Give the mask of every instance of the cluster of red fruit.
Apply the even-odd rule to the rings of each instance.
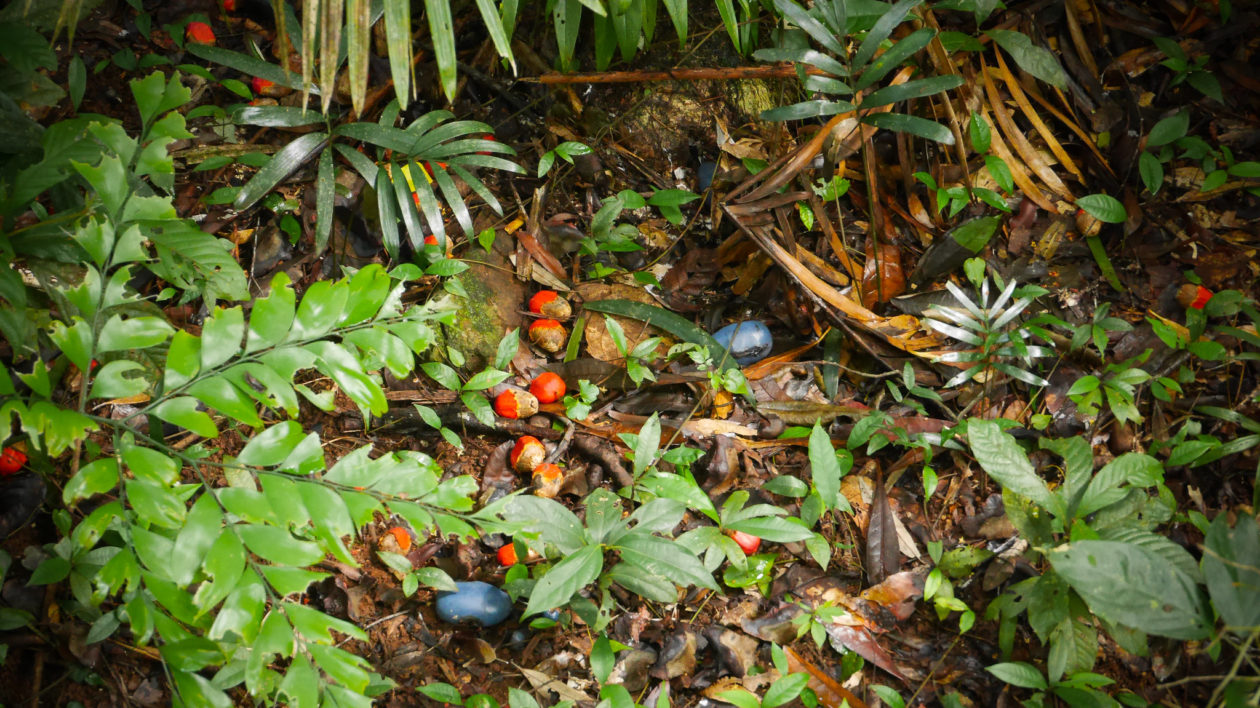
[[[21,450],[15,447],[5,447],[0,455],[0,476],[7,476],[15,473],[22,469],[28,459],[26,454]]]

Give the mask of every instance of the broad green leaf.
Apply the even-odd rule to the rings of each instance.
[[[1188,111],[1180,111],[1175,114],[1166,118],[1162,119],[1153,126],[1147,137],[1147,147],[1158,147],[1169,144],[1185,136],[1189,126],[1190,116]]]
[[[234,123],[270,127],[290,128],[317,124],[325,121],[325,117],[317,111],[302,108],[298,106],[280,106],[242,106],[232,113],[232,118]]]
[[[1034,45],[1027,35],[1020,32],[1009,30],[990,29],[983,31],[1003,49],[1008,52],[1020,67],[1035,77],[1060,89],[1067,89],[1066,75],[1053,53],[1042,47]]]
[[[1002,431],[994,421],[971,419],[968,423],[968,439],[974,455],[985,471],[1006,489],[1025,497],[1062,518],[1065,512],[1062,501],[1052,493],[1044,481],[1035,472],[1025,453],[1010,435]]]
[[[1001,680],[1009,684],[1019,687],[1040,690],[1044,690],[1048,687],[1045,678],[1039,670],[1030,664],[1023,662],[1005,662],[985,667],[988,671]]]
[[[1148,633],[1188,640],[1206,638],[1211,632],[1211,623],[1206,598],[1192,579],[1147,549],[1130,543],[1100,540],[1075,542],[1050,551],[1046,556],[1054,568],[1081,596],[1095,614],[1110,621],[1143,630]]]
[[[455,37],[449,0],[424,0],[434,52],[442,88],[448,100],[454,101],[456,86],[456,58],[454,42]]]
[[[191,583],[195,574],[201,567],[206,555],[222,532],[223,515],[214,497],[209,494],[202,494],[189,510],[183,527],[179,532],[171,553],[171,569],[172,579],[178,584],[186,586]]]
[[[566,557],[550,569],[535,585],[523,616],[528,617],[564,605],[579,591],[597,578],[603,566],[602,549],[596,545],[586,546]]]
[[[288,275],[282,271],[273,276],[270,285],[270,293],[267,297],[255,300],[251,312],[246,344],[246,353],[254,352],[271,346],[282,341],[291,329],[295,312],[295,297]]]
[[[105,352],[144,349],[164,342],[173,332],[173,328],[162,319],[145,316],[125,318],[116,314],[105,323],[98,339],[97,352]]]
[[[279,564],[312,565],[324,557],[323,550],[313,543],[297,539],[285,529],[256,524],[244,524],[237,527],[237,531],[250,550],[266,560]]]
[[[1226,624],[1237,631],[1243,628],[1260,626],[1260,604],[1254,600],[1260,596],[1260,526],[1253,517],[1241,515],[1233,529],[1229,528],[1227,514],[1219,513],[1205,535],[1205,546],[1202,561],[1202,570],[1213,605],[1221,615]]]
[[[819,422],[816,420],[809,439],[808,450],[813,483],[827,508],[847,511],[851,510],[847,501],[840,493],[841,479],[847,471],[842,466],[832,445],[830,438]],[[851,454],[847,462],[852,465]]]
[[[209,371],[237,355],[241,350],[245,330],[243,310],[239,306],[226,309],[216,308],[214,314],[204,322],[201,335],[200,370]]]
[[[1092,194],[1080,198],[1076,201],[1077,206],[1101,221],[1108,223],[1123,223],[1127,217],[1127,213],[1122,203],[1113,197],[1105,194]]]
[[[386,2],[384,6],[384,24],[391,74],[398,103],[401,108],[406,108],[411,98],[412,62],[411,13],[410,2]]]

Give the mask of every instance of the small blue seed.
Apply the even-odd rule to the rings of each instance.
[[[496,625],[504,621],[512,611],[512,601],[508,594],[495,586],[479,581],[456,582],[457,591],[453,592],[447,591],[439,592],[435,606],[437,616],[443,621],[454,624],[470,623],[485,627]]]
[[[740,366],[746,366],[761,360],[769,354],[773,346],[773,339],[769,330],[760,320],[748,320],[725,326],[712,335],[723,348],[730,349],[731,355]]]

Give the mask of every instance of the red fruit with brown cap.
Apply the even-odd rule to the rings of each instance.
[[[535,395],[518,389],[507,389],[500,393],[494,400],[494,409],[497,414],[505,418],[514,419],[528,418],[538,412],[539,402]]]
[[[532,436],[522,436],[518,440],[510,454],[510,462],[513,468],[521,473],[529,473],[544,462],[546,451],[542,443],[536,438]]]
[[[550,463],[545,463],[536,467],[532,474],[532,481],[535,495],[546,498],[553,498],[558,495],[561,486],[564,480],[564,473],[557,465]]]
[[[251,79],[251,89],[255,95],[264,95],[274,86],[274,82],[260,77],[255,77]]]
[[[1188,284],[1181,285],[1177,293],[1177,300],[1184,307],[1188,309],[1193,309],[1202,310],[1214,294],[1202,285]]]
[[[531,297],[528,306],[530,312],[559,320],[566,319],[571,316],[572,312],[569,302],[558,295],[555,291],[543,290]]]
[[[553,353],[560,351],[564,346],[567,334],[563,326],[554,319],[541,319],[535,321],[530,325],[529,334],[531,341],[546,352]]]
[[[728,534],[736,543],[746,555],[751,555],[757,551],[761,543],[760,538],[744,532],[738,531],[730,531]]]
[[[0,455],[0,475],[9,475],[17,472],[24,466],[28,458],[24,452],[14,447],[6,447]]]
[[[402,553],[406,553],[411,548],[412,542],[411,536],[407,529],[398,526],[388,529],[387,533],[393,538],[394,542]]]
[[[189,23],[186,28],[186,35],[187,39],[193,42],[202,44],[213,45],[217,42],[213,31],[209,25],[203,22],[195,21]]]
[[[553,403],[563,398],[566,392],[566,385],[562,377],[553,372],[543,372],[530,383],[530,393],[541,403]]]

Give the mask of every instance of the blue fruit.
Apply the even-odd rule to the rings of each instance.
[[[769,354],[774,343],[770,331],[760,320],[748,320],[728,325],[718,330],[712,337],[724,348],[730,349],[731,355],[742,367],[761,360]]]
[[[495,586],[479,581],[455,582],[458,589],[454,592],[447,591],[439,592],[435,606],[438,618],[451,624],[472,623],[485,627],[496,625],[504,621],[512,611],[512,602],[508,594]]]

